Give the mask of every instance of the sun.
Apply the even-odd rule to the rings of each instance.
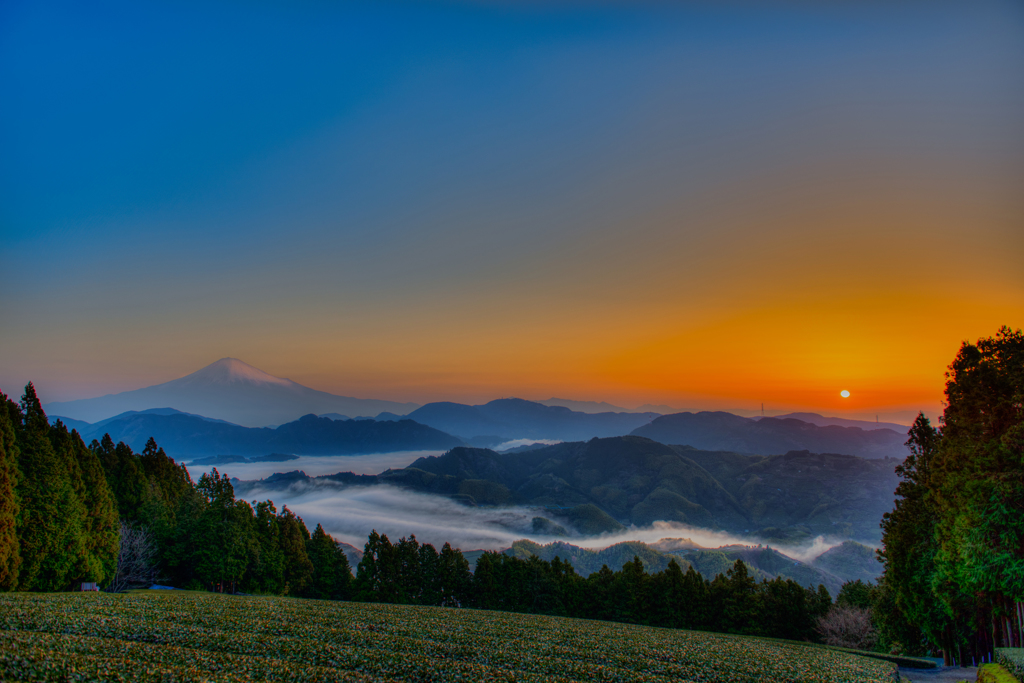
[[[840,393],[840,395],[844,398],[848,398],[850,395],[850,391],[843,389]]]

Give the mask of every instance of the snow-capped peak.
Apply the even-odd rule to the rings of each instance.
[[[295,385],[291,380],[275,377],[236,358],[223,358],[179,380],[190,383],[214,383],[218,384],[231,383],[266,384],[273,384],[287,386]]]

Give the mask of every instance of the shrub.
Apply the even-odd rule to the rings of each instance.
[[[978,683],[1018,683],[1018,681],[1008,670],[998,663],[988,663],[981,666],[978,671],[978,675],[977,679]]]
[[[996,648],[995,653],[995,661],[1002,666],[1019,681],[1024,682],[1024,648]]]
[[[851,606],[836,605],[831,608],[827,614],[819,619],[817,623],[817,630],[826,644],[834,646],[858,649],[870,649],[877,640],[877,633],[872,623],[870,610]]]

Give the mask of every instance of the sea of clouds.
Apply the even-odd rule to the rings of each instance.
[[[557,537],[533,533],[532,518],[540,516],[559,521],[557,514],[542,508],[520,506],[498,507],[474,507],[463,505],[443,496],[421,493],[386,485],[366,486],[350,486],[331,482],[300,483],[285,490],[256,488],[246,491],[245,498],[253,500],[271,499],[279,508],[286,505],[303,519],[310,530],[319,524],[338,540],[362,548],[370,532],[375,530],[393,540],[414,535],[421,543],[430,543],[439,548],[446,542],[462,550],[508,548],[514,540],[529,539],[542,544],[561,540],[582,547],[596,549],[631,540],[653,543],[665,539],[686,539],[703,548],[716,548],[731,545],[757,545],[759,539],[692,527],[676,522],[657,522],[647,527],[633,527],[619,533],[588,537]],[[780,546],[779,550],[796,559],[810,560],[842,541],[819,537],[799,546]]]
[[[358,474],[378,474],[390,468],[398,469],[406,467],[420,457],[441,455],[444,451],[431,450],[429,451],[409,451],[378,454],[327,456],[301,456],[294,460],[278,462],[235,463],[219,465],[185,465],[194,481],[198,481],[199,477],[215,468],[222,474],[243,480],[254,480],[263,479],[275,473],[300,470],[312,477],[343,472],[352,472]]]

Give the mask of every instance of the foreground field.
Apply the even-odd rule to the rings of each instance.
[[[197,593],[149,592],[123,595],[91,594],[0,594],[0,680],[107,681],[567,681],[838,682],[855,681],[888,683],[895,677],[892,663],[810,647],[739,637],[580,620],[481,611],[272,598],[234,597]]]

